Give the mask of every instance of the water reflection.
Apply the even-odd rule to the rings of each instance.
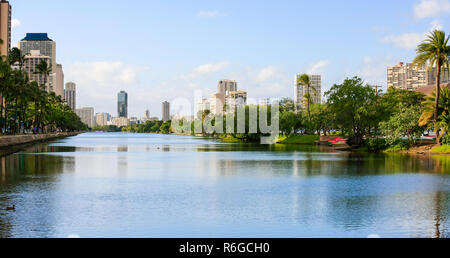
[[[12,213],[0,210],[0,237],[64,237],[70,234],[77,234],[84,237],[105,237],[112,236],[137,237],[365,237],[371,234],[378,234],[384,237],[448,237],[450,189],[450,156],[368,155],[338,152],[332,149],[313,146],[278,145],[270,146],[218,143],[211,140],[188,137],[123,134],[86,134],[45,145],[37,145],[16,154],[1,158],[0,179],[0,209],[14,203],[19,211]]]

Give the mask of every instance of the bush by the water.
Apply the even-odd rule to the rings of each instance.
[[[385,152],[383,151],[390,152],[405,151],[410,149],[411,145],[408,141],[404,140],[398,140],[391,144],[386,139],[382,138],[371,138],[364,141],[364,147],[367,151],[372,152]]]
[[[443,145],[444,144],[450,145],[450,135],[446,134],[448,135],[443,136],[442,141]]]
[[[411,148],[411,144],[407,141],[403,141],[399,140],[400,141],[397,141],[389,147],[389,148],[385,151],[390,152],[407,151],[408,150]]]
[[[387,143],[385,139],[381,138],[371,138],[369,139],[364,141],[365,146],[369,152],[381,152],[387,149],[388,149],[389,145]]]

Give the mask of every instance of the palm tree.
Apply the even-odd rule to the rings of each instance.
[[[41,87],[46,88],[47,80],[50,75],[52,72],[52,67],[51,63],[50,66],[45,60],[41,60],[41,62],[36,65],[34,74],[39,74],[43,76],[44,76],[44,82],[42,86],[41,84]]]
[[[434,126],[436,131],[442,130],[441,134],[437,138],[439,145],[442,139],[441,135],[448,133],[445,129],[445,122],[447,118],[450,113],[450,88],[446,87],[440,90],[439,98],[438,113],[440,114],[438,118],[438,122]],[[422,109],[423,111],[419,121],[419,126],[426,126],[430,124],[434,115],[435,108],[435,104],[436,92],[433,93],[426,97],[424,102],[422,104],[423,108]]]
[[[0,60],[0,129],[4,129],[6,133],[7,127],[6,125],[7,121],[7,116],[8,100],[10,96],[11,92],[11,68],[8,63],[3,61],[4,60]]]
[[[309,120],[311,118],[310,107],[312,101],[311,90],[312,88],[312,93],[313,93],[315,97],[317,94],[317,89],[313,87],[311,87],[311,77],[307,74],[302,74],[297,80],[297,85],[306,87],[306,93],[303,98],[305,103],[306,103]]]
[[[436,93],[434,107],[434,115],[433,113],[435,127],[437,126],[439,115],[438,108],[439,110],[439,102],[441,90],[440,89],[441,71],[442,67],[449,67],[450,44],[448,45],[450,37],[446,37],[445,32],[440,30],[434,30],[418,47],[416,52],[418,54],[412,63],[418,68],[428,64],[430,70],[436,65]],[[439,134],[440,132],[439,128],[435,128],[436,130],[437,138],[439,138]]]
[[[20,49],[16,47],[15,47],[11,49],[9,53],[9,61],[10,65],[13,65],[18,64],[20,68],[20,70],[23,70],[23,68],[25,61],[25,55],[22,55],[22,53]]]

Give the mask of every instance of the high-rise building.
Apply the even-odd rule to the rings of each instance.
[[[76,110],[76,84],[72,82],[68,82],[67,84],[66,82],[64,93],[64,99],[69,107],[73,110]]]
[[[310,81],[309,94],[311,97],[311,103],[316,103],[320,104],[322,99],[322,86],[321,75],[310,75]],[[298,81],[301,76],[301,74],[297,74],[295,78],[295,83],[294,100],[296,107],[301,107],[305,108],[306,104],[304,100],[305,95],[308,93],[308,87],[299,83],[298,82]]]
[[[145,117],[146,119],[150,119],[150,110],[146,110],[145,113]]]
[[[217,93],[220,93],[225,94],[226,97],[228,94],[228,92],[237,91],[237,83],[236,81],[228,80],[220,80],[218,84],[218,89]]]
[[[40,54],[44,56],[50,57],[51,63],[48,65],[50,66],[51,64],[52,70],[49,81],[49,86],[47,89],[48,92],[54,92],[56,83],[56,71],[57,67],[56,60],[56,43],[48,37],[48,33],[27,33],[25,38],[19,42],[19,48],[24,55],[30,54],[34,50],[39,50]]]
[[[124,91],[120,91],[118,94],[118,117],[122,117],[127,118],[128,116],[128,94]]]
[[[40,51],[38,50],[31,50],[29,54],[25,55],[24,62],[24,70],[28,75],[29,80],[32,81],[36,81],[39,85],[40,86],[44,85],[45,89],[48,90],[50,86],[50,78],[48,75],[36,73],[36,65],[44,61],[48,63],[46,64],[50,64],[51,60],[52,59],[48,56],[42,55]]]
[[[223,114],[224,112],[224,106],[226,102],[226,98],[224,93],[217,93],[212,95],[211,96],[209,103],[210,101],[210,110],[212,115],[216,115]]]
[[[99,126],[104,126],[108,125],[108,123],[111,119],[111,115],[108,113],[97,113],[95,117],[96,125]]]
[[[0,5],[0,38],[3,42],[0,46],[0,56],[3,57],[7,57],[11,48],[11,29],[12,25],[11,22],[12,10],[11,6],[8,1],[4,0],[1,0]]]
[[[209,99],[202,99],[197,102],[195,111],[198,118],[201,118],[204,111],[209,111],[211,110],[210,103]]]
[[[427,69],[427,66],[417,67],[410,63],[404,64],[403,62],[399,62],[396,66],[390,67],[387,68],[387,74],[388,88],[392,87],[409,90],[413,90],[436,83],[436,68],[431,69]],[[450,82],[449,70],[446,68],[442,69],[441,76],[441,82],[446,83]]]
[[[162,104],[162,121],[166,122],[167,121],[171,120],[170,113],[170,103],[166,101],[165,100]]]
[[[55,95],[63,97],[64,95],[64,76],[63,69],[61,64],[57,64],[56,71],[56,75],[55,73],[56,79],[56,84],[54,89]]]
[[[88,125],[88,127],[93,128],[91,127],[95,126],[94,112],[94,108],[92,107],[83,107],[85,108],[77,109],[76,108],[76,113],[80,118],[82,122]]]
[[[130,119],[129,119],[126,117],[115,117],[117,118],[112,118],[112,124],[118,127],[125,127],[130,125]]]
[[[260,99],[258,102],[258,105],[261,106],[270,106],[271,104],[271,99],[269,98],[262,98],[264,99]]]
[[[229,112],[233,113],[240,107],[244,107],[247,103],[247,92],[240,90],[236,90],[238,91],[233,91],[229,92],[228,97],[227,95],[226,102],[227,112]]]

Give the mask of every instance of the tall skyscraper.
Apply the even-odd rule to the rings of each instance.
[[[146,119],[150,119],[150,110],[146,110],[145,113],[145,117]]]
[[[170,103],[166,101],[162,103],[162,119],[164,122],[167,121],[171,120],[170,115]]]
[[[92,107],[83,107],[85,108],[77,109],[76,108],[76,113],[80,118],[82,122],[88,125],[88,127],[93,128],[91,127],[95,126],[94,112],[94,108]]]
[[[399,62],[396,66],[390,67],[387,68],[387,74],[388,88],[391,87],[400,88],[398,89],[414,90],[426,86],[430,85],[435,84],[436,80],[436,68],[428,69],[424,66],[419,68],[416,67],[411,63],[404,64],[403,62]],[[446,69],[442,69],[441,76],[441,82],[446,83],[450,82],[449,69],[445,68]]]
[[[68,82],[67,84],[66,82],[64,93],[64,98],[67,104],[72,110],[76,110],[76,84],[72,82]]]
[[[50,75],[49,84],[47,91],[50,92],[54,92],[56,84],[56,71],[57,67],[56,60],[56,43],[48,37],[48,33],[27,33],[25,38],[19,42],[19,49],[21,50],[22,54],[26,55],[30,54],[34,50],[39,50],[40,55],[49,57],[51,61],[50,66],[51,64],[52,70]]]
[[[29,80],[32,81],[36,81],[40,86],[44,85],[46,90],[48,90],[50,86],[50,78],[49,76],[36,73],[36,65],[42,62],[43,61],[47,62],[47,64],[51,64],[51,58],[48,56],[42,55],[39,50],[31,50],[29,54],[25,55],[24,64],[24,71],[27,72]]]
[[[0,5],[0,38],[3,42],[0,46],[0,56],[3,57],[7,57],[10,49],[11,49],[11,20],[12,10],[11,6],[8,1],[4,0],[1,0]]]
[[[118,94],[118,117],[122,117],[127,118],[128,116],[128,94],[124,91],[120,91]]]
[[[220,80],[218,84],[218,89],[217,93],[220,93],[225,94],[226,97],[228,94],[228,92],[237,91],[237,83],[236,81],[228,80]]]
[[[59,96],[63,97],[64,95],[64,76],[63,69],[61,64],[57,64],[56,71],[56,75],[55,73],[56,79],[56,83],[54,91],[57,96]]]
[[[322,89],[321,75],[310,75],[310,82],[309,93],[311,97],[311,103],[316,103],[320,104],[322,100]],[[295,78],[295,83],[294,100],[296,107],[300,107],[305,108],[306,104],[304,100],[305,95],[308,93],[308,86],[304,85],[298,83],[298,79],[300,78],[301,74],[297,74]]]

